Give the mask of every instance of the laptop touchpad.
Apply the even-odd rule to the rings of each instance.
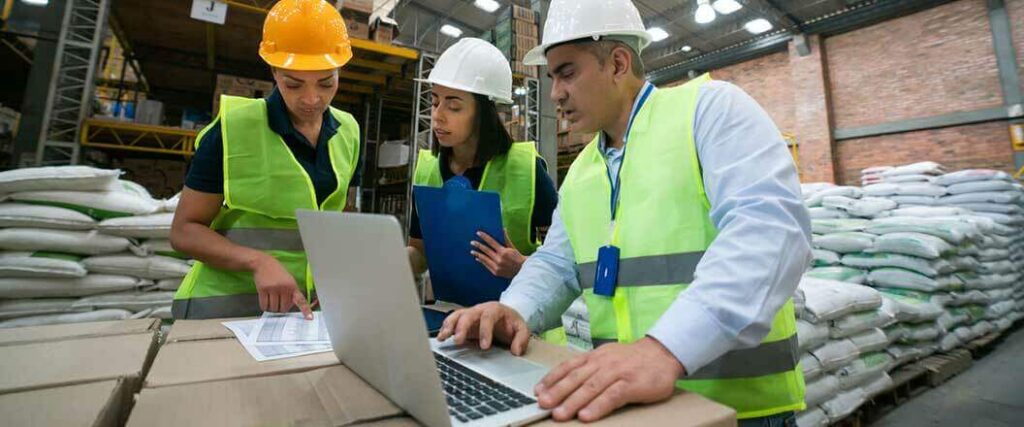
[[[529,374],[542,376],[549,370],[544,366],[512,355],[507,350],[494,349],[487,351],[474,350],[462,351],[452,351],[448,356],[462,363],[486,372],[491,375],[498,377],[509,377]]]

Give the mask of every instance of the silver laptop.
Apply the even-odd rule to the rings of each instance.
[[[392,216],[298,211],[297,216],[302,239],[317,286],[317,292],[334,351],[341,362],[417,420],[428,426],[491,426],[522,425],[548,416],[549,412],[538,407],[532,389],[549,370],[543,366],[515,356],[503,348],[484,351],[474,348],[460,347],[430,339],[417,297],[414,281],[398,222]]]

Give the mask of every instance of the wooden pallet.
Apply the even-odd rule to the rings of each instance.
[[[1002,341],[1002,339],[1005,335],[997,331],[998,332],[993,332],[983,337],[970,342],[965,346],[975,359],[978,359],[992,352]]]
[[[947,353],[935,355],[929,357],[922,360],[919,364],[927,370],[927,377],[929,383],[933,388],[945,382],[951,378],[965,371],[971,366],[973,359],[970,351],[963,349],[956,349]]]

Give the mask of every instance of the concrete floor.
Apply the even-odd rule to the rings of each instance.
[[[993,352],[979,360],[975,360],[970,369],[940,386],[915,397],[897,408],[872,425],[876,427],[956,426],[975,427],[1003,426],[1010,427],[1024,426],[1024,328],[1006,337]]]

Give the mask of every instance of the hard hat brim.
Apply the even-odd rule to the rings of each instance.
[[[514,104],[514,101],[509,97],[487,93],[483,93],[478,90],[456,83],[437,80],[425,79],[414,79],[414,81],[432,85],[438,85],[479,95],[486,96],[497,104]]]
[[[599,32],[583,34],[568,40],[563,40],[550,43],[541,44],[530,50],[524,57],[523,64],[529,66],[547,66],[546,51],[559,45],[589,38],[609,36],[629,36],[638,37],[640,41],[640,48],[644,50],[651,42],[651,36],[645,31],[613,31],[611,32]]]
[[[299,54],[284,52],[266,53],[268,52],[260,52],[260,56],[266,63],[272,67],[295,71],[318,71],[336,69],[341,68],[350,61],[352,57],[352,53],[342,54]]]

